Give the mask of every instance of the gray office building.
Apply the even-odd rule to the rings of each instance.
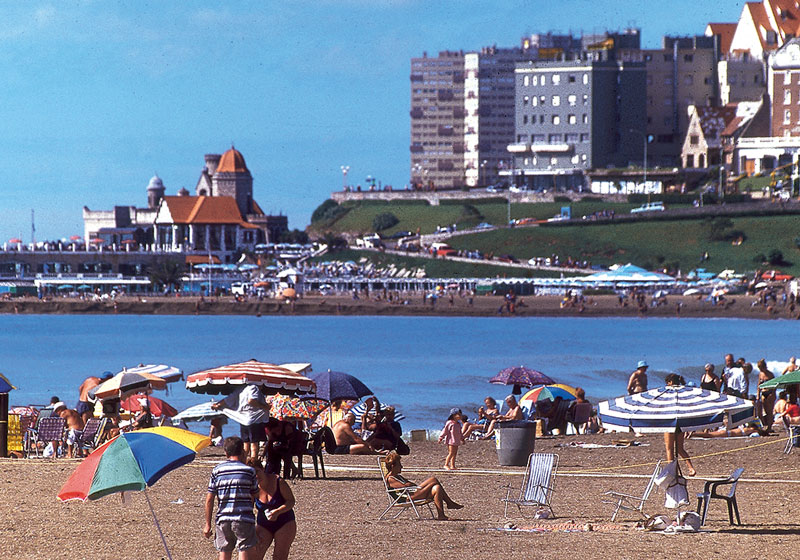
[[[515,141],[507,147],[511,155],[510,168],[500,172],[518,185],[535,190],[582,189],[584,182],[584,171],[593,168],[625,167],[643,159],[646,124],[646,71],[643,63],[615,59],[614,37],[609,37],[598,44],[591,45],[576,59],[566,58],[556,61],[537,61],[518,64],[515,71],[516,104],[515,111]]]

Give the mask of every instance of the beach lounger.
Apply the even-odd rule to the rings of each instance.
[[[383,520],[391,510],[395,509],[398,512],[390,518],[396,519],[404,510],[412,509],[416,515],[417,519],[421,519],[419,508],[427,506],[432,518],[435,516],[431,507],[432,499],[412,499],[411,496],[419,487],[406,487],[395,489],[390,486],[387,479],[388,473],[384,457],[378,457],[378,464],[385,489],[388,498],[389,504],[379,517],[379,520]]]
[[[505,502],[504,516],[509,517],[507,512],[509,504],[516,504],[522,515],[522,506],[532,506],[538,509],[545,508],[550,511],[550,516],[555,517],[551,504],[559,458],[557,454],[533,453],[529,457],[528,463],[518,497],[512,499],[511,494],[512,488],[509,484],[506,498],[500,500]]]
[[[645,504],[655,486],[655,480],[660,472],[661,461],[659,459],[641,497],[613,491],[608,491],[603,494],[609,498],[602,500],[603,503],[615,506],[611,521],[615,521],[620,510],[635,511],[639,513],[643,518],[647,517],[643,510]]]
[[[37,457],[44,450],[40,448],[40,444],[45,446],[50,442],[62,442],[66,425],[66,420],[58,416],[52,416],[39,419],[36,432],[33,436],[32,446]]]
[[[84,429],[81,433],[77,443],[78,448],[82,451],[86,450],[87,451],[96,448],[104,435],[106,424],[108,420],[107,418],[99,418],[93,417],[86,421]]]
[[[697,494],[698,501],[697,506],[697,513],[701,515],[701,525],[705,524],[710,499],[721,499],[726,501],[728,509],[729,519],[730,525],[741,524],[735,493],[738,482],[745,468],[738,468],[727,478],[722,480],[712,481],[706,481],[703,492]],[[727,494],[722,494],[718,493],[718,487],[730,485],[730,489]],[[735,512],[736,523],[734,523],[734,514]]]
[[[783,415],[782,421],[788,437],[784,450],[784,454],[790,454],[793,448],[797,446],[800,439],[800,426],[795,425],[791,425],[789,418]]]
[[[570,422],[574,427],[576,434],[586,433],[586,425],[591,415],[593,409],[592,404],[587,402],[588,403],[576,403],[572,410],[572,418]]]

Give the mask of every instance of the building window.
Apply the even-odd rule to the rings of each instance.
[[[523,105],[528,105],[530,100],[529,96],[524,96],[523,99]]]
[[[588,105],[589,98],[588,94],[584,94],[582,99],[583,101],[583,105]]]
[[[560,123],[560,116],[558,115],[553,115],[551,121],[553,125],[559,125]]]
[[[546,103],[546,96],[543,95],[539,97],[540,106],[541,105],[545,105]]]
[[[574,133],[569,133],[565,135],[565,139],[567,143],[577,143],[579,138],[578,134]]]
[[[544,134],[535,134],[531,135],[532,143],[537,144],[541,144],[545,143],[546,138]]]
[[[531,106],[538,106],[538,97],[534,96],[531,99]]]
[[[582,117],[582,123],[584,124],[588,124],[588,114],[583,114]]]
[[[523,124],[528,124],[528,115],[523,115]]]
[[[584,73],[582,77],[582,81],[584,85],[588,84],[588,73]]]
[[[552,96],[552,104],[554,107],[559,106],[560,106],[560,96],[556,95]]]
[[[580,134],[580,142],[585,143],[589,141],[589,134],[585,133],[581,133],[583,134]]]
[[[648,62],[652,61],[652,54],[646,54],[644,58],[645,61]]]
[[[557,144],[562,142],[562,135],[560,134],[550,134],[548,137],[548,143],[552,145],[553,144]]]
[[[526,166],[530,165],[530,158],[526,157],[523,161],[524,165]]]
[[[663,57],[664,62],[671,62],[672,60],[672,55],[670,54],[664,54]]]
[[[571,114],[569,115],[568,116],[568,124],[577,124],[577,120],[576,115],[572,114]]]
[[[693,83],[693,76],[691,75],[688,75],[684,76],[684,84],[687,85],[692,85]]]
[[[544,115],[539,115],[539,123],[542,124],[544,123]]]
[[[783,81],[784,85],[788,85],[791,84],[791,74],[787,71],[785,71],[783,76],[784,80]]]
[[[786,104],[791,104],[791,91],[787,89],[788,90],[784,90],[784,96],[783,103]]]
[[[558,74],[553,74],[551,80],[553,85],[559,85],[560,83],[560,75]]]
[[[668,76],[664,78],[664,85],[672,85],[673,81],[671,76]]]
[[[690,138],[690,144],[693,145],[698,145],[699,143],[699,136],[697,135],[691,135]]]
[[[551,157],[550,161],[550,165],[555,166],[558,164],[558,159],[555,157]]]
[[[686,159],[685,168],[690,168],[694,167],[694,156],[691,154],[687,154]]]
[[[530,76],[526,75],[523,78],[523,86],[529,86],[530,82]]]
[[[791,111],[789,110],[785,110],[784,115],[784,124],[790,124],[791,120]]]
[[[693,55],[691,54],[685,54],[684,57],[684,61],[687,62],[692,62],[693,60]]]
[[[531,82],[533,86],[538,86],[539,84],[538,74],[531,77]]]
[[[578,154],[576,154],[572,156],[571,160],[572,164],[579,164],[580,159]]]
[[[577,100],[577,96],[573,94],[572,94],[568,96],[568,102],[569,106],[573,107],[576,106]]]
[[[576,78],[575,75],[571,75],[571,73],[568,77],[568,82],[570,83],[574,83],[576,82]]]

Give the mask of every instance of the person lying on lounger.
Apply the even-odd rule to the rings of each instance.
[[[769,434],[768,431],[752,423],[733,429],[729,429],[722,427],[716,430],[705,430],[692,433],[692,438],[714,438],[737,437],[746,437],[756,433],[761,436],[765,436]]]
[[[408,480],[401,475],[402,467],[400,455],[391,450],[386,457],[385,461],[388,472],[387,477],[387,482],[391,488],[418,487],[411,495],[412,500],[421,500],[432,499],[437,512],[437,519],[442,520],[450,519],[445,515],[444,510],[445,505],[450,509],[461,509],[463,506],[452,500],[446,492],[437,478],[431,477],[418,485]]]

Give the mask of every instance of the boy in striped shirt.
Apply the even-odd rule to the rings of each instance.
[[[258,484],[254,468],[244,464],[244,445],[242,439],[234,436],[225,439],[223,447],[228,460],[216,466],[212,471],[205,503],[205,526],[202,534],[208,539],[212,533],[212,516],[215,497],[219,502],[216,518],[216,530],[215,545],[219,553],[219,560],[231,560],[233,550],[237,549],[241,552],[240,557],[246,559],[256,558],[258,541],[255,529],[255,518],[253,510],[254,496],[258,490]]]

